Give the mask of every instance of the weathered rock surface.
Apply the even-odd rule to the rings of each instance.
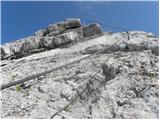
[[[76,28],[72,27],[61,34],[54,36],[48,36],[43,30],[36,33],[36,36],[27,38],[28,42],[26,43],[23,40],[17,43],[20,43],[27,44],[13,49],[22,53],[21,49],[26,48],[23,50],[34,49],[33,45],[39,49],[42,48],[52,49],[17,59],[8,60],[6,59],[2,60],[0,64],[1,70],[1,78],[5,84],[24,78],[32,74],[36,74],[59,66],[86,56],[89,54],[92,55],[98,51],[105,49],[101,54],[97,54],[91,57],[58,70],[19,85],[8,88],[1,91],[2,95],[1,118],[22,118],[48,119],[55,114],[56,115],[52,118],[67,118],[80,118],[87,119],[85,118],[100,119],[100,118],[107,119],[152,119],[159,118],[159,89],[158,76],[159,68],[158,39],[153,34],[139,31],[130,31],[130,40],[127,39],[126,33],[112,33],[94,34],[96,37],[91,36],[86,38],[82,35],[84,34],[83,27],[77,24],[80,23],[76,21],[71,23],[65,22],[70,26],[76,26]],[[10,46],[15,43],[10,43],[1,47],[1,52],[4,56],[12,53]],[[61,46],[69,43],[74,43],[72,46],[59,48]],[[32,39],[36,42],[30,43]],[[85,38],[81,41],[78,41],[82,38]],[[58,111],[60,113],[54,114]]]

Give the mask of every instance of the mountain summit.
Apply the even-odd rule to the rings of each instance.
[[[56,118],[63,119],[72,118],[87,119],[92,118],[101,119],[99,118],[108,119],[112,118],[125,119],[134,119],[159,118],[159,86],[158,82],[159,58],[159,51],[158,38],[151,33],[140,31],[124,31],[116,33],[110,32],[103,32],[101,26],[97,23],[86,25],[82,25],[80,19],[74,18],[70,18],[63,21],[49,25],[45,28],[34,33],[34,35],[15,41],[0,46],[1,50],[1,60],[0,64],[1,68],[1,80],[3,80],[1,88],[2,97],[1,114],[1,118],[22,118],[49,119]]]
[[[74,43],[79,41],[83,39],[83,38],[90,37],[95,35],[102,34],[101,27],[97,24],[92,24],[85,26],[81,26],[81,23],[79,19],[69,18],[71,19],[67,19],[64,21],[53,24],[48,25],[48,27],[42,30],[37,31],[33,36],[26,37],[8,44],[1,46],[1,57],[2,59],[11,58],[9,59],[19,58],[33,53],[41,51],[50,49],[54,49],[70,43]]]

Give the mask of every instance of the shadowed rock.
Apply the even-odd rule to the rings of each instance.
[[[91,24],[83,27],[83,33],[84,37],[94,36],[95,35],[103,33],[102,32],[101,28],[99,24],[95,23],[96,24]]]
[[[1,57],[0,58],[3,59],[6,54],[5,50],[4,50],[3,46],[0,46],[0,53]]]
[[[54,40],[57,39],[57,38],[53,36],[54,37],[44,37],[43,39],[43,43],[44,47],[48,49],[52,49],[55,48]]]
[[[115,78],[115,68],[112,66],[106,65],[108,64],[103,63],[102,66],[103,73],[105,76],[105,80],[108,81],[114,78]]]

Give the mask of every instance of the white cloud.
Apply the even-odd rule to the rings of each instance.
[[[75,5],[76,5],[78,10],[82,12],[88,10],[89,12],[93,11],[93,7],[101,5],[110,5],[111,3],[111,1],[76,1],[78,2],[74,1]]]

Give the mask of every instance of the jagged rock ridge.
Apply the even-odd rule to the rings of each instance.
[[[2,91],[2,118],[50,118],[55,115],[53,118],[102,118],[106,119],[113,118],[125,119],[146,118],[159,118],[159,91],[158,93],[159,85],[158,80],[159,62],[158,53],[159,49],[158,44],[158,38],[153,35],[153,34],[140,31],[129,31],[130,35],[130,40],[128,40],[127,32],[115,33],[108,32],[102,33],[100,26],[96,24],[85,26],[80,26],[80,20],[76,19],[70,19],[63,22],[50,25],[45,29],[36,32],[34,37],[42,38],[39,44],[31,44],[36,48],[31,50],[38,50],[35,46],[39,46],[39,48],[47,48],[47,50],[43,52],[33,54],[29,56],[23,56],[18,59],[9,59],[4,58],[1,62],[1,77],[3,80],[3,85],[26,77],[32,74],[36,74],[75,60],[87,55],[93,54],[100,50],[105,49],[103,52],[92,57],[65,67],[51,73],[32,80],[16,86],[11,87]],[[21,45],[20,40],[15,42],[4,45],[1,49],[7,53],[7,46],[16,45],[14,48],[16,52]],[[62,45],[69,45],[69,46],[60,48]],[[68,39],[73,39],[70,43]],[[33,41],[36,39],[31,39],[29,40]],[[74,44],[70,45],[73,41]]]

